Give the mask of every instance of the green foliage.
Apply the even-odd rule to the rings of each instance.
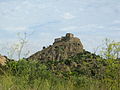
[[[101,53],[102,57],[103,57],[107,59],[115,59],[120,58],[120,42],[116,42],[113,40],[112,42],[111,40],[106,38],[104,41],[104,47],[102,47]]]

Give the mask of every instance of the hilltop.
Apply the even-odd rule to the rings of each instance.
[[[43,47],[43,50],[37,52],[26,59],[21,59],[17,61],[8,59],[8,58],[4,56],[0,56],[0,90],[12,89],[13,90],[40,90],[40,89],[47,90],[58,90],[58,88],[61,90],[68,90],[66,89],[73,90],[84,90],[88,89],[89,90],[91,87],[91,90],[109,90],[110,88],[113,90],[120,90],[120,59],[109,58],[105,59],[101,57],[100,56],[85,50],[79,38],[75,37],[74,38],[74,34],[68,33],[66,35],[60,38],[56,38],[53,44],[48,47]],[[117,47],[118,49],[114,49],[119,53],[119,47]],[[108,48],[109,51],[112,48]]]
[[[84,51],[83,46],[79,38],[75,37],[74,36],[72,33],[67,33],[66,35],[60,38],[56,38],[54,41],[53,45],[51,45],[48,47],[47,48],[43,47],[43,50],[39,51],[36,53],[32,55],[27,59],[29,60],[39,60],[43,61],[50,60],[59,60],[66,59],[79,53],[82,53]]]

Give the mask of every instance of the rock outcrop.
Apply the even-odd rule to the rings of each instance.
[[[7,61],[7,57],[3,56],[0,55],[0,65],[4,66],[5,65]]]
[[[52,46],[51,44],[49,47],[45,48],[44,46],[42,51],[39,51],[28,58],[26,59],[31,60],[39,60],[43,61],[50,60],[59,60],[66,59],[72,56],[78,54],[76,53],[80,53],[83,52],[84,48],[83,50],[83,46],[79,38],[76,37],[75,38],[73,34],[69,33],[67,33],[66,36],[60,38],[56,38]]]

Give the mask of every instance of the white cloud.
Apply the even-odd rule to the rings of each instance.
[[[113,30],[120,31],[120,27],[111,27],[108,29]]]
[[[75,26],[67,26],[69,27],[65,27],[61,29],[59,30],[61,31],[73,31],[77,29],[79,27]]]
[[[28,28],[23,26],[19,26],[17,27],[5,27],[1,28],[2,30],[11,31],[27,31],[28,29]]]
[[[79,8],[79,11],[85,11],[85,9],[83,8]]]
[[[96,24],[85,24],[87,25],[75,26],[68,26],[61,29],[59,30],[62,31],[75,31],[86,30],[84,29],[89,30],[87,29],[94,30],[106,28],[104,26]]]
[[[101,29],[105,27],[104,26],[96,24],[86,24],[88,25],[80,26],[80,28],[97,28]]]
[[[115,24],[120,24],[120,20],[116,20],[112,23]]]
[[[71,19],[75,18],[75,16],[68,12],[66,13],[63,14],[65,15],[61,16],[65,19]]]

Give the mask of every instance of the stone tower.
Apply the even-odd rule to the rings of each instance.
[[[59,60],[66,59],[72,56],[77,54],[78,53],[84,52],[83,51],[83,46],[79,38],[76,37],[75,38],[73,34],[69,33],[66,34],[66,35],[60,38],[56,38],[54,41],[53,45],[48,46],[50,47],[45,48],[41,51],[39,51],[28,58],[28,60],[39,60],[43,61],[52,60]]]
[[[67,33],[66,36],[68,38],[73,38],[75,36],[71,33]]]

